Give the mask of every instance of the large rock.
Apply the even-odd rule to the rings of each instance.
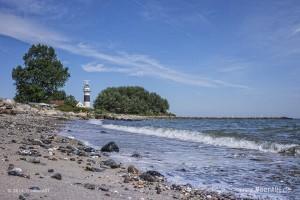
[[[119,152],[119,148],[115,142],[110,142],[108,143],[101,148],[101,151],[104,152]]]

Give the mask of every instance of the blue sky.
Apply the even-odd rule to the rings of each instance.
[[[114,0],[83,0],[63,1],[47,0],[43,1],[33,0],[0,0],[0,97],[14,97],[15,89],[11,76],[12,67],[23,64],[22,57],[31,44],[44,43],[52,46],[56,49],[58,57],[70,70],[71,76],[64,89],[82,101],[82,80],[91,80],[92,100],[102,90],[110,86],[139,85],[158,93],[169,100],[171,111],[178,115],[191,116],[281,116],[300,117],[300,1],[248,1],[238,0],[234,1],[162,0],[141,1],[137,0],[120,1]]]

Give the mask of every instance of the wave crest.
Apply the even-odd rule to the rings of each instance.
[[[155,136],[186,141],[198,142],[210,145],[218,146],[222,146],[232,148],[239,148],[246,149],[257,150],[265,152],[279,153],[291,148],[299,146],[295,144],[283,144],[268,142],[257,142],[249,140],[242,139],[238,139],[233,137],[219,137],[207,135],[200,132],[187,130],[182,130],[167,128],[156,128],[147,126],[143,127],[139,127],[125,126],[109,124],[102,125],[103,128],[134,133]]]

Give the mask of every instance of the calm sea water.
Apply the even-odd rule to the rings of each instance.
[[[232,192],[242,197],[249,197],[279,199],[300,199],[300,150],[288,155],[280,153],[294,147],[300,147],[300,120],[277,120],[231,119],[208,119],[190,120],[177,119],[175,120],[116,121],[104,120],[74,121],[69,122],[61,134],[74,137],[84,141],[95,147],[100,147],[110,141],[114,141],[120,146],[120,153],[113,153],[111,157],[124,163],[131,163],[144,170],[154,169],[164,174],[171,183],[190,184],[196,187],[225,192]],[[137,151],[142,157],[138,159],[130,156]]]

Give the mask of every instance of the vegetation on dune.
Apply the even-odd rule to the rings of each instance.
[[[46,45],[37,44],[39,45],[32,45],[28,51],[23,57],[24,63],[24,67],[20,66],[20,65],[13,69],[12,73],[12,77],[15,82],[16,88],[16,93],[15,100],[19,102],[47,102],[52,99],[60,100],[64,100],[66,96],[65,92],[58,90],[63,87],[70,76],[69,72],[67,67],[64,67],[62,63],[58,60],[54,49]]]
[[[120,114],[128,114],[149,115],[155,115],[168,114],[169,104],[167,100],[161,97],[157,94],[152,92],[151,93],[141,87],[135,86],[129,86],[127,87],[110,87],[104,90],[99,94],[94,103],[94,108],[99,112],[108,112]]]

